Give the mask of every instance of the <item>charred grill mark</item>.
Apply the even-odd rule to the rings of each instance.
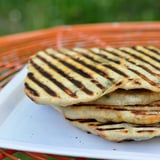
[[[123,59],[123,58],[126,59],[128,58],[123,57],[125,56],[120,55],[117,53],[113,51],[109,51],[108,49],[103,49],[104,51],[108,53],[117,57],[119,57]]]
[[[79,59],[74,59],[74,60],[87,67],[96,72],[96,73],[102,75],[100,76],[105,76],[106,78],[107,74],[108,73],[106,73],[101,70],[100,70],[92,65],[88,64],[83,61]]]
[[[105,59],[109,61],[111,61],[117,64],[120,64],[120,62],[117,58],[117,60],[113,59],[110,58],[106,55],[99,54],[94,51],[90,50],[90,51],[100,57]],[[105,52],[106,52],[106,49],[100,49]]]
[[[29,72],[27,75],[27,77],[35,83],[47,93],[52,96],[56,97],[60,97],[61,96],[57,95],[57,93],[49,88],[49,87],[42,83],[37,79],[34,77],[33,73]]]
[[[110,121],[106,122],[103,122],[105,123],[99,122],[100,123],[96,125],[98,126],[105,125],[116,125],[118,124],[115,122]],[[119,124],[120,125],[124,123],[122,122],[117,123]]]
[[[78,58],[73,58],[75,57],[70,56],[70,58],[79,63],[82,64],[82,65],[87,67],[96,72],[96,73],[101,75],[102,76],[107,76],[107,73],[102,71],[103,70],[100,70],[94,66],[90,64],[87,64],[87,63],[83,61]],[[95,60],[91,57],[88,59],[92,61],[90,62],[94,61],[95,62]],[[81,56],[90,57],[84,54]],[[100,63],[101,62],[97,61],[96,62]],[[66,53],[61,53],[64,54]],[[79,52],[78,51],[78,53],[79,53]]]
[[[150,51],[154,53],[155,53],[156,57],[158,55],[160,55],[160,50],[159,52],[155,49],[154,48],[144,47],[145,48]]]
[[[52,55],[49,55],[52,57],[59,60],[60,62],[69,68],[77,73],[78,73],[84,77],[90,79],[92,79],[91,75],[90,75],[82,70],[78,68],[77,68],[71,64],[68,63],[63,60],[59,59],[56,57]],[[82,83],[78,84],[79,83],[76,83],[78,87],[84,91],[86,93],[90,95],[93,95],[93,92],[85,87]]]
[[[110,77],[109,77],[107,73],[91,65],[87,64],[80,60],[77,60],[77,62],[82,63],[80,64],[84,65],[92,70],[98,74],[106,78],[112,82],[114,81],[114,79]],[[95,83],[97,84],[100,82],[96,83],[98,82]],[[96,81],[95,79],[94,82]]]
[[[114,127],[116,128],[113,127],[111,128],[96,128],[96,130],[103,131],[107,131],[118,130],[122,130],[120,131],[127,130],[123,127]]]
[[[136,79],[132,82],[137,85],[141,85],[141,82],[137,79]]]
[[[138,75],[146,81],[151,84],[151,85],[160,87],[160,86],[156,85],[158,84],[153,81],[149,79],[144,75],[136,70],[132,68],[127,68]]]
[[[99,128],[106,125],[112,125],[116,124],[114,122],[112,123],[102,123],[98,122],[94,119],[75,119],[65,118],[69,121],[74,122],[75,121],[81,123],[86,123],[90,126],[94,126],[98,128],[95,129],[101,131],[109,130],[107,131],[112,130],[126,130],[125,127],[119,127],[113,126],[109,128]]]
[[[81,69],[75,67],[75,66],[64,61],[59,59],[59,61],[72,70],[76,72],[86,78],[90,79],[93,77]]]
[[[101,89],[105,89],[105,87],[97,81],[93,79],[90,81],[95,84],[95,85]]]
[[[91,56],[80,52],[81,51],[76,51],[72,50],[70,51],[76,52],[82,56],[96,63],[100,63],[101,62],[95,59]]]
[[[97,68],[89,64],[87,64],[84,62],[78,59],[76,59],[74,60],[83,65],[84,65],[93,71],[100,75],[104,77],[108,77],[107,73],[106,73],[101,70],[100,70]],[[99,82],[92,78],[92,80],[91,81],[98,86],[100,86],[101,90],[102,88],[105,89],[104,85],[103,87],[102,84],[99,83]],[[110,79],[109,79],[110,81],[112,80]]]
[[[98,122],[94,119],[72,119],[65,117],[68,121],[78,121],[80,123],[85,123],[94,122]]]
[[[145,115],[152,116],[156,115],[156,116],[160,114],[160,110],[151,110],[153,111],[147,110],[148,111],[144,110],[131,110],[132,113],[136,115]],[[158,113],[155,113],[156,112]]]
[[[104,66],[111,69],[113,71],[119,74],[124,77],[128,78],[129,76],[125,73],[119,70],[113,66],[112,65],[104,64],[102,65]]]
[[[137,64],[137,66],[143,69],[149,73],[155,76],[160,76],[160,74],[158,74],[150,70],[150,69],[143,65]],[[136,66],[136,63],[135,64]]]
[[[95,109],[100,110],[107,110],[121,112],[131,112],[136,115],[160,115],[160,105],[155,105],[157,106],[153,105],[154,106],[150,105],[147,105],[148,109],[144,108],[147,106],[143,105],[141,105],[135,106],[137,105],[131,106],[133,105],[127,106],[114,106],[108,105],[108,106],[96,104],[85,104],[86,107],[91,107],[95,106]],[[73,105],[76,107],[81,107],[81,105]],[[157,108],[154,108],[155,107]]]
[[[117,69],[113,66],[109,65],[105,63],[105,64],[102,65],[104,66],[111,69],[113,71],[125,77],[128,77],[128,75],[121,71]],[[117,62],[118,64],[121,62],[117,61],[115,62],[115,60],[109,58],[105,55],[101,55],[97,54],[100,56],[104,56],[102,57],[105,58],[109,60],[114,62],[115,64]],[[103,51],[105,51],[106,53],[106,51],[110,53],[112,52],[109,51],[104,49]],[[117,56],[116,53],[115,55]],[[93,53],[95,53],[94,51]]]
[[[145,66],[140,64],[136,64],[136,62],[128,58],[121,56],[116,53],[112,51],[112,52],[107,50],[108,53],[113,54],[113,55],[118,57],[118,56],[122,58],[123,58],[130,63],[139,67],[143,69],[149,73],[156,76],[160,76],[160,74],[155,73]],[[106,50],[105,49],[105,51],[106,51]]]
[[[158,70],[160,70],[160,68],[149,62],[150,61],[145,60],[142,58],[138,56],[127,51],[123,49],[119,49],[121,52],[122,50],[122,53],[129,55],[135,58],[136,59],[137,59],[147,64],[148,64],[154,68]]]
[[[98,122],[94,119],[79,119],[78,121],[81,123],[85,123],[88,122],[86,123]]]
[[[86,88],[82,83],[76,83],[78,82],[74,83],[76,82],[73,83],[77,85],[76,86],[82,90],[87,94],[89,95],[93,95],[93,92]]]
[[[80,64],[81,64],[86,67],[90,69],[100,75],[108,79],[108,80],[113,81],[113,79],[109,78],[107,73],[101,70],[90,64],[88,64],[78,58],[73,58],[75,57],[70,56],[71,59],[79,63]],[[105,89],[105,87],[96,80],[92,78],[94,77],[90,77],[91,81],[92,82],[98,87],[101,89]],[[62,54],[67,55],[65,53],[61,52]],[[91,56],[90,59],[92,59]]]
[[[26,89],[29,90],[30,93],[35,96],[39,96],[38,92],[29,86],[29,84],[25,82],[25,84],[24,84]]]
[[[77,67],[63,60],[58,58],[52,54],[49,54],[46,52],[48,55],[55,59],[56,59],[64,65],[66,66],[80,75],[86,78],[91,79],[92,79],[92,76],[87,73],[83,70],[79,68],[75,68]]]
[[[154,133],[156,131],[151,129],[149,130],[150,129],[146,130],[139,130],[135,132],[140,133],[146,133],[146,132],[150,133]]]
[[[114,81],[113,78],[109,77],[107,73],[91,65],[87,64],[80,60],[78,60],[76,61],[84,65],[92,70],[98,74],[106,78],[112,82]]]
[[[60,69],[58,68],[54,65],[48,61],[44,58],[40,56],[37,56],[38,58],[44,62],[46,63],[44,64],[46,64],[53,69],[58,73],[63,76],[63,77],[67,79],[76,86],[82,90],[86,93],[92,95],[93,94],[92,91],[91,91],[84,86],[81,82],[77,80],[72,77],[71,77],[65,73]]]
[[[100,63],[100,62],[96,60],[92,57],[88,55],[84,54],[82,55],[87,58],[88,59],[89,59],[94,62],[99,63]],[[79,53],[79,52],[78,51],[78,53]]]
[[[160,63],[160,60],[153,56],[148,54],[144,51],[137,49],[139,48],[133,47],[132,48],[132,49],[140,53],[141,53],[141,54],[146,56],[159,63]]]
[[[130,132],[129,131],[128,129],[122,129],[121,132],[126,133]]]
[[[122,81],[115,84],[116,86],[120,86],[123,82]]]
[[[39,66],[31,60],[30,62],[36,70],[46,78],[50,80],[50,81],[56,85],[61,89],[67,94],[72,97],[77,98],[77,95],[74,93],[60,82],[56,79],[52,77],[49,73],[44,70]]]

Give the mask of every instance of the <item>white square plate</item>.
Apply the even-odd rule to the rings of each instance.
[[[127,159],[134,160],[132,159],[141,160],[143,159],[148,160],[155,159],[160,160],[160,138],[155,138],[151,140],[147,141],[137,142],[128,142],[116,143],[107,141],[97,136],[89,134],[78,129],[74,127],[67,123],[61,115],[50,106],[46,106],[38,105],[34,103],[29,99],[25,95],[23,91],[23,84],[24,78],[26,74],[26,67],[15,76],[15,77],[0,93],[0,147],[5,148],[21,150],[37,152],[54,154],[72,156],[83,157],[111,159],[121,159],[125,160]]]

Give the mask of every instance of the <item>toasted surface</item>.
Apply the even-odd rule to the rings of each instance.
[[[141,46],[136,46],[134,47],[125,47],[115,48],[109,47],[102,49],[98,48],[94,48],[90,49],[91,52],[98,57],[100,57],[104,59],[102,65],[106,67],[111,68],[116,72],[124,76],[124,75],[128,78],[128,82],[122,87],[120,87],[120,88],[128,90],[133,89],[139,89],[137,88],[151,90],[156,92],[160,92],[160,63],[160,49],[152,46],[145,47]],[[107,59],[109,64],[105,63]],[[89,54],[89,52],[85,51],[84,52],[88,54]],[[81,50],[82,53],[82,49],[77,49]]]
[[[134,140],[136,141],[147,140],[157,136],[160,136],[160,124],[146,125],[137,125],[126,123],[104,123],[96,121],[92,119],[67,119],[72,125],[77,127],[84,131],[89,132],[93,134],[97,135],[107,140],[118,142],[124,141],[127,140]]]
[[[117,73],[116,73],[109,69],[105,68],[105,72],[100,67],[101,65],[93,61],[85,62],[87,58],[80,56],[85,59],[85,61],[79,60],[79,54],[73,51],[65,50],[56,51],[52,49],[48,49],[48,50],[44,52],[40,52],[31,58],[28,67],[28,73],[25,79],[25,93],[34,101],[41,104],[58,105],[65,106],[82,102],[91,101],[96,99],[100,97],[104,94],[115,90],[124,84],[128,80]]]
[[[146,47],[136,46],[138,47],[128,48],[127,47],[121,48],[113,48],[109,47],[104,49],[100,49],[96,48],[88,49],[76,48],[71,50],[67,49],[60,49],[58,50],[48,49],[45,51],[40,51],[30,59],[28,67],[28,73],[25,80],[25,92],[31,99],[37,103],[43,104],[56,105],[66,106],[83,102],[89,102],[97,99],[120,88],[125,90],[140,88],[146,89],[157,92],[160,92],[160,68],[159,64],[160,60],[160,50],[156,48],[152,47]]]
[[[152,124],[160,122],[160,101],[159,103],[153,104],[142,105],[138,105],[132,106],[134,105],[120,106],[111,105],[93,104],[79,104],[71,106],[66,107],[59,107],[59,109],[65,117],[69,118],[70,119],[94,119],[100,122],[113,122],[117,123],[120,122],[124,122],[138,124]]]

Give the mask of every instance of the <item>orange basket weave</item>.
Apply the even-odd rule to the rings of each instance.
[[[136,22],[132,23],[113,23],[95,24],[91,24],[68,26],[64,26],[31,32],[12,35],[6,36],[0,38],[0,88],[1,90],[10,80],[14,76],[16,72],[20,70],[27,61],[29,57],[38,51],[44,49],[48,47],[59,48],[63,47],[67,48],[78,47],[83,47],[87,48],[92,47],[102,47],[111,46],[116,47],[123,46],[146,45],[152,45],[160,47],[160,22]],[[0,159],[5,159],[3,158],[8,157],[13,160],[17,160],[18,158],[12,154],[19,152],[14,150],[8,150],[0,149]],[[46,160],[48,159],[46,154],[26,152],[21,152],[24,154],[34,159],[39,160]],[[72,158],[64,157],[56,155],[49,155],[57,159],[64,160],[74,159]],[[78,160],[86,158],[74,158]]]

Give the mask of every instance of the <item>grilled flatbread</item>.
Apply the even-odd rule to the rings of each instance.
[[[125,123],[104,123],[96,121],[92,119],[68,119],[67,117],[67,121],[69,121],[72,125],[77,127],[84,131],[89,132],[93,134],[97,135],[107,140],[118,142],[124,141],[127,140],[134,140],[136,141],[147,140],[157,136],[160,136],[160,124],[148,125],[141,125]]]
[[[88,103],[95,104],[112,105],[143,105],[150,104],[152,103],[160,100],[160,92],[155,92],[147,90],[140,89],[130,90],[124,90],[120,89],[105,95],[98,99],[94,101]]]
[[[128,82],[122,87],[119,87],[126,90],[135,89],[146,89],[151,90],[156,92],[160,92],[160,62],[160,49],[150,46],[148,47],[136,46],[134,47],[126,47],[114,48],[110,47],[104,48],[92,48],[88,50],[89,49],[80,49],[82,48],[75,49],[76,51],[90,56],[93,57],[99,61],[103,67],[110,68],[121,75],[128,78]]]
[[[94,104],[77,104],[72,106],[64,107],[59,107],[59,110],[57,106],[57,108],[64,116],[70,119],[94,119],[100,122],[104,122],[102,123],[109,122],[116,122],[114,123],[124,122],[138,124],[152,124],[160,122],[160,101],[158,104],[158,102],[155,104],[139,105],[133,106],[135,105],[121,106],[110,105]]]
[[[82,59],[84,58],[85,60],[80,60],[79,56],[77,57],[77,53],[69,50],[64,50],[56,51],[52,49],[48,49],[47,51],[43,52],[39,52],[34,56],[30,60],[28,68],[28,72],[27,76],[25,80],[25,93],[34,101],[41,104],[58,105],[65,106],[82,102],[91,101],[99,98],[104,94],[109,93],[124,85],[127,81],[127,79],[121,75],[120,75],[112,70],[104,67],[101,70],[101,64],[95,62],[90,60],[86,60],[86,58],[81,55]]]
[[[123,89],[127,90],[136,89],[146,89],[155,92],[160,92],[160,49],[153,47],[147,47],[138,46],[130,48],[125,47],[121,48],[112,48],[110,47],[102,49],[97,48],[87,49],[78,48],[72,49],[61,49],[57,50],[49,49],[39,52],[30,59],[28,67],[28,72],[27,76],[25,80],[25,92],[31,99],[37,103],[44,104],[66,106],[74,104],[81,103],[90,102],[95,100],[118,89]]]

